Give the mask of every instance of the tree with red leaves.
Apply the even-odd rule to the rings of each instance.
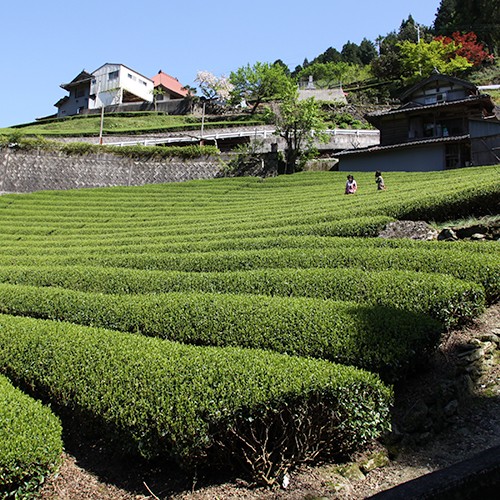
[[[455,43],[458,47],[456,54],[466,58],[473,66],[477,67],[486,62],[493,62],[494,56],[488,52],[488,50],[484,48],[484,44],[478,42],[477,36],[474,32],[462,33],[455,31],[451,37],[441,36],[436,37],[435,40],[438,40],[445,44]]]

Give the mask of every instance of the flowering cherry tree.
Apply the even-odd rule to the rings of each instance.
[[[218,77],[207,71],[199,71],[195,80],[198,84],[203,95],[208,99],[218,99],[222,101],[226,101],[228,100],[233,89],[233,85],[230,83],[228,78],[224,76]]]

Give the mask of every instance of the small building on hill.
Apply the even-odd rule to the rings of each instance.
[[[339,168],[343,171],[430,171],[500,163],[500,110],[494,103],[489,95],[481,93],[475,85],[464,80],[440,74],[434,74],[414,85],[400,96],[401,104],[398,108],[366,115],[366,119],[380,131],[380,144],[367,148],[341,152],[336,155],[340,161]]]
[[[103,106],[116,105],[125,103],[142,102],[153,102],[153,81],[146,77],[122,64],[117,64],[107,63],[97,69],[92,73],[93,77],[91,84],[90,92],[89,109],[99,109]]]
[[[65,90],[68,91],[69,95],[65,96],[58,101],[55,105],[58,109],[57,115],[61,117],[79,114],[89,107],[90,87],[93,76],[84,70],[82,70],[71,82],[59,85]]]
[[[183,99],[189,95],[189,91],[181,85],[181,83],[175,78],[165,73],[160,70],[152,79],[154,86],[156,101],[179,99]]]
[[[178,80],[161,71],[151,79],[122,64],[106,63],[91,73],[84,70],[70,82],[61,85],[69,94],[58,101],[55,105],[58,109],[57,117],[62,117],[85,113],[91,113],[95,110],[100,110],[103,106],[116,112],[128,110],[135,111],[152,111],[160,101],[167,112],[174,114],[184,112],[186,106],[182,106],[178,103],[186,98],[189,94],[188,90],[183,87]],[[177,104],[170,101],[177,100]],[[169,105],[164,101],[169,101]]]
[[[298,100],[301,101],[313,97],[318,101],[326,102],[343,105],[347,104],[347,100],[346,95],[341,86],[334,88],[317,88],[313,81],[313,77],[310,75],[307,85],[300,87],[298,94]]]

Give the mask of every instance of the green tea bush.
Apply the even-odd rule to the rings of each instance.
[[[336,365],[325,361],[301,358],[257,350],[197,347],[124,333],[82,327],[61,322],[51,322],[1,315],[0,320],[0,367],[16,379],[58,405],[85,417],[119,447],[147,458],[161,456],[170,458],[187,468],[217,464],[227,468],[245,464],[253,479],[260,483],[273,484],[280,475],[291,467],[316,455],[345,453],[367,443],[388,429],[392,392],[375,375],[350,367]]]
[[[314,172],[266,179],[240,178],[140,186],[44,192],[0,196],[0,282],[0,305],[10,313],[105,327],[202,345],[251,346],[309,357],[318,356],[379,371],[387,381],[401,378],[434,348],[444,327],[452,328],[476,316],[484,306],[500,299],[498,242],[427,242],[373,238],[384,224],[398,218],[439,219],[464,212],[497,212],[500,192],[497,166],[441,172],[386,173],[387,191],[377,192],[372,173],[357,173],[358,191],[355,196],[343,196],[345,176],[342,172]],[[207,417],[210,439],[231,449],[241,447],[239,431],[264,443],[271,438],[284,444],[273,448],[286,449],[290,435],[315,435],[322,430],[327,409],[318,410],[321,419],[312,424],[312,407],[325,402],[301,395],[259,401],[255,405],[244,399],[234,414],[238,427]],[[71,358],[71,347],[52,369],[58,376],[39,375],[38,388],[60,387],[58,370],[87,370],[94,358]],[[91,383],[82,387],[79,382],[59,390],[57,399],[69,407],[94,390]],[[160,429],[174,437],[168,449],[194,434],[190,418],[185,422]],[[144,366],[132,355],[119,366],[150,387],[155,383],[135,376],[136,365],[147,371],[155,367],[153,358]],[[113,405],[113,412],[129,412],[134,386],[114,382],[115,393],[128,390],[127,399]],[[22,362],[27,372],[42,370],[53,352],[46,346],[46,355]],[[127,420],[136,449],[143,447],[135,413]],[[38,140],[15,138],[17,145],[30,148],[53,147]],[[208,374],[213,385],[237,393],[230,381]],[[103,391],[99,402],[74,406],[84,412],[114,397]],[[192,369],[202,373],[205,365],[200,360],[194,368],[182,368],[180,375],[193,381]],[[120,150],[130,155],[163,153],[160,148],[140,149]],[[309,431],[294,432],[298,415],[305,415]],[[267,451],[251,455],[261,471]],[[22,328],[18,324],[7,338],[14,343]],[[19,359],[29,355],[31,347],[17,347]],[[105,422],[108,409],[91,411]],[[201,450],[190,445],[176,456]],[[33,329],[43,321],[35,318],[28,328]],[[113,426],[122,429],[119,418],[113,417]],[[354,405],[364,405],[347,391]],[[168,379],[177,387],[179,378],[173,375]],[[243,452],[235,451],[241,461],[247,460]],[[224,397],[218,410],[224,416]],[[234,429],[230,440],[225,429]],[[220,372],[222,378],[233,376],[227,372]],[[240,376],[252,380],[252,372]],[[83,154],[88,148],[75,145]],[[361,427],[368,421],[363,413]],[[153,417],[149,425],[157,430]],[[113,339],[128,335],[120,332]]]
[[[62,428],[59,420],[48,408],[12,386],[9,380],[4,376],[0,375],[0,498],[33,498],[46,477],[57,469],[60,463],[62,451]],[[5,366],[0,366],[0,371],[4,371]]]
[[[48,267],[0,266],[0,283],[40,286],[54,286],[81,291],[111,294],[139,294],[181,292],[198,292],[269,295],[287,297],[306,297],[373,304],[427,314],[442,322],[448,328],[453,328],[472,320],[485,310],[485,294],[483,286],[441,274],[404,271],[366,271],[357,268],[265,269],[219,273],[215,272],[149,271],[121,268],[105,268],[86,266],[62,266]]]
[[[483,215],[497,214],[500,213],[499,182],[485,185],[471,187],[469,190],[457,192],[447,196],[446,199],[438,199],[430,197],[426,200],[420,200],[408,206],[400,211],[400,217],[412,220],[417,220],[421,219],[428,220],[443,221],[455,219],[458,217],[466,217],[473,213],[478,216]]]
[[[451,248],[386,247],[344,246],[327,248],[307,248],[248,250],[210,252],[174,253],[126,253],[85,255],[76,253],[65,256],[0,256],[0,265],[78,265],[128,268],[148,270],[172,270],[192,272],[220,272],[250,270],[269,268],[358,268],[375,271],[390,270],[406,270],[418,272],[444,274],[484,286],[487,303],[496,302],[500,297],[500,255],[496,253],[469,252]]]
[[[178,293],[143,295],[112,295],[78,292],[57,288],[42,288],[1,284],[0,289],[0,312],[46,319],[61,320],[84,325],[95,326],[159,337],[180,342],[201,345],[232,346],[267,349],[287,354],[320,358],[377,372],[387,380],[395,380],[404,376],[418,364],[436,344],[442,328],[439,323],[424,315],[381,306],[373,306],[316,299],[203,293]]]

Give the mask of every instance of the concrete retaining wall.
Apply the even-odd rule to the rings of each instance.
[[[93,154],[80,156],[40,151],[29,152],[3,148],[0,152],[0,192],[29,192],[41,190],[59,190],[81,188],[139,185],[169,182],[179,182],[196,179],[210,179],[219,176],[223,165],[218,157],[208,157],[190,160],[182,160],[177,158],[164,160],[138,160],[106,154]]]

